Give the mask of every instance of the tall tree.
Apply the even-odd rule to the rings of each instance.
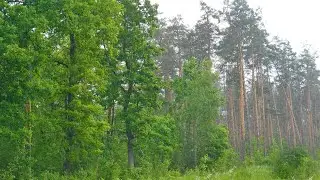
[[[228,148],[228,141],[225,129],[216,124],[216,119],[219,118],[219,108],[223,101],[220,95],[220,90],[216,87],[217,75],[211,72],[211,67],[212,63],[210,60],[206,60],[200,63],[195,59],[190,59],[185,63],[183,77],[175,80],[174,84],[174,88],[176,95],[174,116],[176,117],[177,127],[180,133],[180,141],[182,145],[180,150],[183,168],[194,168],[199,165],[200,159],[207,155],[209,159],[208,161],[213,162],[219,158],[223,150]],[[218,142],[216,138],[220,139]]]
[[[315,144],[314,139],[315,134],[314,117],[314,112],[312,111],[312,107],[314,103],[313,92],[314,94],[315,89],[315,85],[319,84],[319,82],[318,78],[320,75],[318,70],[316,70],[316,65],[315,61],[317,57],[316,54],[311,52],[309,48],[305,48],[302,52],[299,57],[300,61],[299,62],[299,73],[298,75],[302,77],[305,80],[303,80],[301,85],[303,86],[304,92],[302,95],[302,98],[304,94],[305,99],[304,97],[305,116],[300,115],[300,117],[305,117],[308,135],[307,134],[308,143],[307,145],[311,153],[314,153]],[[303,126],[299,127],[303,129]],[[299,112],[302,113],[304,112]]]
[[[247,64],[250,57],[250,53],[249,49],[253,46],[254,41],[253,40],[258,31],[262,31],[259,26],[260,24],[261,18],[254,10],[250,8],[245,0],[236,0],[231,3],[230,7],[226,13],[226,20],[229,26],[222,32],[223,36],[217,48],[217,54],[223,58],[222,66],[231,65],[231,71],[237,71],[236,76],[230,77],[233,79],[237,79],[238,83],[236,84],[239,89],[238,94],[238,111],[237,115],[238,117],[240,144],[241,145],[240,150],[241,157],[244,158],[245,150],[245,139],[246,135],[245,128],[245,110],[246,106],[245,104],[246,100],[245,95],[246,95],[245,80],[245,65]]]
[[[296,72],[297,63],[296,58],[296,53],[294,53],[291,47],[289,42],[283,41],[277,38],[275,40],[276,45],[273,45],[273,52],[275,55],[273,59],[273,65],[277,73],[275,81],[278,83],[278,91],[281,92],[283,99],[282,103],[279,107],[286,107],[281,110],[285,116],[281,117],[284,119],[289,121],[281,121],[288,124],[282,124],[283,127],[285,127],[287,134],[286,136],[288,141],[292,146],[296,146],[298,137],[300,136],[298,130],[297,132],[296,118],[294,107],[293,105],[292,92],[293,85],[296,84],[295,78],[297,77]]]
[[[0,55],[1,59],[0,66],[1,80],[0,97],[1,121],[0,125],[1,131],[1,142],[9,142],[5,151],[0,151],[4,161],[3,165],[7,167],[14,166],[16,167],[14,174],[19,178],[26,179],[32,177],[33,153],[33,132],[35,124],[39,119],[38,113],[32,108],[34,104],[38,103],[43,97],[41,86],[43,83],[39,76],[43,63],[45,50],[46,50],[43,34],[45,32],[43,24],[46,24],[42,15],[35,18],[37,10],[26,2],[15,3],[8,1],[0,1],[0,19],[1,27],[0,40],[1,38]]]
[[[193,52],[192,56],[196,57],[198,60],[211,59],[214,54],[214,49],[219,33],[220,32],[217,24],[220,22],[220,15],[221,13],[207,5],[204,1],[200,1],[201,9],[202,14],[200,19],[196,24],[194,28],[194,35],[195,41],[193,44]]]
[[[159,44],[164,50],[158,59],[157,63],[161,72],[159,73],[164,80],[166,84],[165,91],[165,106],[164,108],[167,113],[169,110],[169,106],[173,100],[172,81],[176,76],[182,77],[182,73],[183,63],[185,59],[187,54],[186,49],[187,35],[188,31],[187,28],[184,24],[182,17],[179,15],[171,19],[167,22],[164,20],[157,33],[156,39]]]
[[[124,20],[122,24],[123,27],[119,39],[119,57],[118,55],[119,64],[122,65],[122,69],[119,75],[121,77],[119,85],[120,85],[121,93],[119,103],[122,107],[122,117],[125,122],[125,126],[127,139],[128,157],[128,165],[131,169],[135,166],[134,147],[135,132],[136,123],[140,116],[140,112],[145,108],[155,107],[157,104],[157,97],[159,89],[159,79],[156,75],[156,66],[155,59],[160,52],[153,39],[155,34],[155,31],[158,25],[157,14],[157,7],[151,4],[148,0],[141,2],[138,0],[130,1],[132,0],[121,0],[120,2],[123,6],[125,10],[124,15]]]
[[[103,108],[100,104],[100,94],[105,86],[105,79],[104,74],[106,70],[103,66],[102,62],[104,58],[102,46],[107,46],[111,49],[117,37],[117,32],[120,27],[115,25],[119,22],[119,17],[121,10],[119,4],[113,0],[102,2],[93,0],[85,2],[73,2],[65,1],[61,2],[51,1],[36,1],[36,5],[38,9],[38,13],[43,14],[49,20],[47,37],[51,42],[51,46],[52,50],[49,63],[56,72],[51,74],[52,83],[57,86],[53,95],[52,103],[56,104],[55,111],[59,114],[58,117],[61,121],[65,134],[64,161],[63,166],[64,171],[68,173],[89,165],[97,156],[103,144],[102,137],[107,128],[107,124],[103,117]]]

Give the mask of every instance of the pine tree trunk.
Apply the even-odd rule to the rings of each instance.
[[[244,160],[245,152],[245,112],[245,96],[244,77],[244,68],[243,55],[242,48],[240,45],[239,50],[239,56],[240,54],[238,66],[239,76],[240,81],[239,82],[239,113],[240,131],[240,141],[241,145],[240,154],[242,160]]]
[[[284,89],[285,93],[287,106],[287,109],[289,113],[289,123],[290,121],[289,129],[292,131],[289,131],[289,134],[293,135],[290,137],[292,141],[292,146],[295,147],[296,147],[297,142],[296,141],[296,134],[295,129],[294,116],[292,108],[292,100],[290,92],[290,88],[288,86],[285,91]]]
[[[293,104],[292,104],[293,102],[291,88],[289,88],[289,92],[290,102],[289,100],[290,104],[290,108],[293,120],[294,128],[294,132],[295,132],[297,137],[296,140],[297,141],[298,139],[299,144],[302,144],[301,136],[300,133],[296,120],[293,109]]]
[[[269,68],[267,68],[267,72],[268,88],[268,92],[269,92],[267,96],[268,97],[267,100],[267,114],[268,126],[269,124],[268,129],[268,146],[269,146],[268,148],[272,145],[273,141],[273,123],[271,109],[271,103],[273,94],[272,87],[270,79]]]
[[[264,154],[266,155],[268,144],[268,120],[266,119],[265,110],[265,96],[264,87],[263,72],[261,64],[259,64],[259,71],[260,83],[259,81],[260,89],[261,89],[259,94],[260,94],[261,101],[260,108],[261,115],[262,129],[263,127],[261,135],[263,135],[264,143]]]
[[[272,92],[272,97],[275,110],[276,116],[276,120],[278,132],[279,139],[281,150],[283,146],[282,138],[282,134],[281,130],[279,117],[278,114],[277,104],[275,98],[275,93],[273,89]]]
[[[252,146],[251,137],[252,139],[252,121],[251,121],[248,119],[246,119],[246,130],[244,130],[248,133],[246,133],[245,142],[249,148],[248,147],[248,151],[247,153],[251,156],[253,151]],[[247,99],[245,99],[246,113],[246,115],[244,116],[248,117],[250,116],[249,103],[248,101],[247,103]]]
[[[232,144],[234,148],[238,148],[236,147],[235,130],[236,132],[234,121],[234,108],[233,95],[232,90],[230,87],[228,90],[228,119],[229,133],[231,144]]]
[[[313,154],[314,145],[313,138],[313,122],[311,106],[311,98],[310,83],[308,83],[307,92],[307,105],[308,109],[307,107],[308,123],[308,135],[309,137],[308,144],[310,152]]]
[[[257,139],[259,135],[258,126],[258,116],[257,111],[258,113],[257,100],[256,84],[255,75],[255,68],[253,63],[252,74],[252,92],[253,90],[252,97],[253,95],[252,99],[253,113],[252,112],[253,116],[252,115],[253,122],[253,126],[254,132],[256,139]]]
[[[305,141],[304,132],[307,132],[304,129],[304,125],[303,120],[305,117],[304,118],[303,103],[303,95],[301,95],[300,97],[299,104],[299,108],[300,106],[299,111],[300,126],[299,131],[300,129],[301,139],[301,144],[305,146],[307,146],[306,142]]]

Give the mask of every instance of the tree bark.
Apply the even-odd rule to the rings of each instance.
[[[313,119],[311,107],[312,107],[311,104],[311,96],[310,83],[308,83],[307,88],[307,107],[308,123],[308,134],[309,138],[308,142],[310,152],[313,154],[314,145],[313,136]]]
[[[244,80],[244,64],[242,48],[241,44],[239,44],[239,60],[238,64],[239,78],[239,113],[240,131],[240,141],[241,145],[240,154],[242,160],[244,160],[245,152],[245,112],[245,101],[244,97],[245,93]]]
[[[255,136],[256,138],[257,139],[259,135],[258,126],[258,118],[257,111],[258,113],[257,102],[256,85],[255,72],[255,68],[253,63],[252,72],[252,92],[253,90],[252,94],[253,98],[252,96],[253,111],[252,116],[253,122],[254,128],[253,126]]]
[[[126,127],[127,144],[128,152],[128,167],[130,168],[134,168],[135,164],[134,151],[133,144],[134,136],[132,130],[132,122],[130,118],[129,120],[129,115],[128,113],[131,96],[133,92],[133,83],[131,82],[130,81],[128,85],[128,89],[126,92],[125,96],[125,100],[124,104],[123,111]],[[130,72],[130,68],[131,69],[129,64],[126,65]]]
[[[275,109],[276,119],[278,134],[279,138],[278,136],[279,139],[281,150],[283,146],[282,138],[282,134],[281,129],[280,122],[278,114],[277,104],[275,98],[275,93],[273,89],[272,92],[272,96],[274,108]]]
[[[290,89],[291,88],[287,87],[286,90],[284,90],[286,98],[287,107],[289,112],[289,123],[290,121],[289,129],[292,131],[288,131],[290,132],[288,133],[292,135],[291,140],[292,138],[292,143],[293,147],[296,147],[297,142],[296,141],[295,123],[293,110],[292,107],[292,99]]]
[[[234,108],[233,95],[232,90],[230,87],[228,90],[228,120],[229,132],[230,140],[234,148],[237,148],[236,144],[236,139],[235,134],[236,136],[236,131],[234,121]]]

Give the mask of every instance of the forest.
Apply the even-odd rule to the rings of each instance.
[[[159,17],[158,6],[147,0],[0,0],[0,179],[33,179],[38,180],[101,179],[242,179],[246,180],[275,179],[320,179],[320,72],[315,64],[319,54],[307,44],[301,52],[296,52],[287,40],[269,35],[263,23],[261,10],[251,8],[245,0],[224,1],[223,9],[216,9],[201,1],[201,16],[195,25],[191,27],[185,24],[181,16],[164,19]]]

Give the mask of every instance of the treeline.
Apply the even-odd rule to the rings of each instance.
[[[30,0],[0,0],[0,179],[156,179],[174,172],[187,172],[191,169],[209,171],[213,169],[223,171],[238,164],[238,155],[243,160],[261,153],[268,155],[271,149],[304,146],[315,156],[319,142],[319,88],[318,71],[315,64],[316,54],[307,48],[297,56],[288,42],[275,37],[272,42],[263,26],[259,11],[252,10],[244,0],[236,0],[230,3],[226,2],[223,10],[216,10],[201,2],[202,16],[194,27],[187,27],[180,16],[167,20],[158,18],[157,6],[146,0],[94,0],[80,1]]]
[[[267,155],[271,146],[276,145],[281,148],[302,146],[307,147],[310,153],[314,155],[319,145],[319,120],[320,116],[319,103],[319,70],[317,70],[315,60],[319,57],[307,44],[301,53],[295,53],[289,42],[278,37],[270,37],[262,22],[261,11],[250,8],[245,0],[235,0],[231,2],[225,1],[223,10],[213,9],[202,1],[201,5],[202,18],[192,28],[187,27],[180,16],[165,20],[158,36],[159,41],[167,50],[160,60],[160,64],[164,77],[170,79],[181,75],[183,61],[189,57],[195,57],[199,60],[210,59],[215,63],[215,68],[220,74],[220,86],[224,92],[226,103],[225,107],[221,109],[224,118],[217,122],[228,125],[230,142],[244,160],[245,155],[252,155],[258,151]]]

